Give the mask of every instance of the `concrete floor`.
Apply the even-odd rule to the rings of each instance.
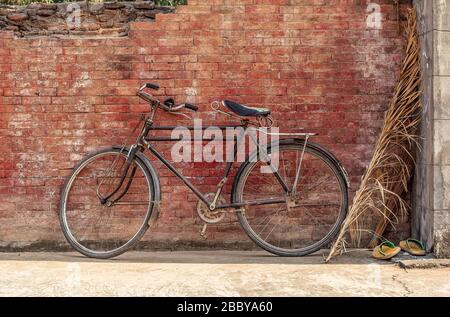
[[[264,252],[232,251],[190,251],[188,252],[129,252],[115,259],[106,261],[88,259],[75,253],[0,253],[0,296],[450,296],[450,268],[428,269],[402,269],[394,262],[383,262],[372,260],[368,251],[355,251],[342,256],[330,264],[322,264],[324,253],[318,253],[312,256],[300,258],[286,258],[276,257]],[[409,259],[404,254],[396,259]]]

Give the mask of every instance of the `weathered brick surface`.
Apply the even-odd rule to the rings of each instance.
[[[148,109],[135,95],[140,84],[149,81],[160,82],[160,94],[174,96],[177,100],[197,103],[201,110],[197,116],[213,123],[221,119],[212,114],[208,104],[213,100],[227,98],[252,105],[263,105],[272,109],[277,123],[285,130],[301,128],[321,134],[315,140],[332,150],[349,171],[353,189],[357,188],[361,176],[370,158],[399,69],[404,43],[398,29],[396,7],[389,1],[379,1],[383,15],[382,30],[366,28],[367,7],[364,1],[270,0],[226,0],[200,1],[190,0],[190,5],[178,7],[176,13],[157,15],[155,22],[131,22],[128,37],[116,38],[53,39],[49,37],[18,39],[10,32],[0,32],[0,226],[0,246],[45,246],[63,241],[58,222],[58,201],[63,181],[77,161],[86,153],[101,146],[132,141],[129,135],[142,112]],[[162,219],[158,228],[148,233],[144,239],[180,246],[206,243],[199,237],[200,223],[195,215],[195,198],[167,171],[160,169],[163,189]],[[220,174],[220,166],[198,163],[184,166],[183,170],[203,191],[213,191]],[[246,240],[235,223],[211,229],[209,245],[222,245]],[[179,118],[163,114],[159,118],[172,125]],[[399,228],[401,237],[408,235],[409,226],[407,220]],[[410,4],[404,3],[400,7],[400,19]]]

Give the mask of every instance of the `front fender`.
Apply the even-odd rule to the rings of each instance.
[[[160,181],[159,175],[153,165],[147,157],[141,152],[137,150],[136,155],[143,163],[148,170],[151,176],[153,183],[153,195],[154,199],[152,203],[154,208],[156,208],[156,214],[152,213],[150,220],[150,225],[154,224],[159,217],[160,213],[161,192]],[[121,146],[120,145],[116,145],[112,148],[122,150],[125,152],[129,153],[130,148]]]

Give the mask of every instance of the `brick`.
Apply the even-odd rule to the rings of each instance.
[[[176,12],[178,13],[185,14],[196,14],[200,13],[203,14],[211,12],[211,6],[207,5],[194,5],[190,6],[189,5],[185,6],[180,6],[178,7]]]
[[[185,46],[189,47],[193,45],[193,39],[191,38],[165,38],[163,39],[159,39],[157,43],[158,43],[158,46],[163,46],[161,47],[168,46],[180,46],[185,47]]]
[[[276,5],[263,4],[265,5],[254,5],[246,6],[245,10],[247,14],[261,13],[264,14],[276,14],[280,12],[280,6],[275,4]]]
[[[153,62],[160,63],[175,63],[180,62],[181,59],[180,56],[176,55],[146,55],[145,58],[145,62],[155,63]]]
[[[171,70],[175,71],[179,70],[183,70],[185,69],[185,65],[180,63],[150,63],[149,65],[149,69],[157,71],[158,70],[167,70],[167,71]]]
[[[185,69],[189,71],[194,71],[192,70],[199,71],[209,71],[218,70],[219,67],[217,63],[185,63]]]

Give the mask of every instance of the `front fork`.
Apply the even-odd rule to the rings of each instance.
[[[113,205],[119,201],[123,196],[125,196],[129,189],[136,172],[137,166],[135,165],[132,167],[131,172],[124,189],[114,200],[110,200],[113,196],[117,194],[122,187],[126,179],[131,166],[135,156],[137,147],[133,146],[130,150],[127,160],[125,163],[124,170],[120,178],[119,184],[117,186],[111,193],[104,197],[99,193],[102,182],[98,185],[97,190],[97,196],[99,197],[101,204],[109,207]],[[115,166],[114,162],[110,172],[113,172]]]
[[[104,197],[100,194],[99,190],[102,184],[102,182],[98,185],[97,190],[97,195],[99,199],[101,204],[110,207],[117,203],[120,199],[126,195],[130,187],[136,172],[137,168],[136,164],[132,167],[130,175],[124,189],[114,200],[110,200],[113,196],[117,194],[122,187],[135,158],[137,152],[143,151],[144,147],[143,142],[145,138],[149,132],[152,125],[152,120],[145,120],[145,124],[140,133],[136,143],[131,146],[127,156],[127,159],[125,163],[124,170],[120,178],[119,184],[117,186],[111,193]],[[113,172],[116,162],[114,162],[109,173]],[[119,155],[123,152],[123,147],[119,154]]]

